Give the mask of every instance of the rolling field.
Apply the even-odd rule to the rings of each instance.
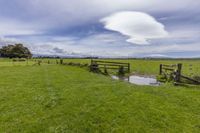
[[[199,133],[200,129],[200,86],[192,86],[188,87],[180,86],[174,86],[171,84],[164,84],[158,87],[146,86],[139,86],[120,81],[114,80],[108,77],[98,74],[90,73],[87,69],[76,67],[51,64],[50,65],[42,63],[42,66],[34,65],[34,61],[25,62],[14,64],[9,59],[0,59],[0,133],[68,133],[73,132],[81,133],[108,132],[121,133],[126,132],[131,133],[135,132],[144,133],[164,133],[162,132],[173,133],[181,132],[190,133]],[[160,62],[166,64],[183,63],[183,71],[186,75],[190,74],[189,66],[192,64],[193,68],[193,73],[200,74],[200,61],[194,60],[187,61],[167,60],[122,60],[131,63],[131,71],[135,73],[157,75]],[[71,59],[65,59],[64,62],[76,62],[87,63],[91,60]]]

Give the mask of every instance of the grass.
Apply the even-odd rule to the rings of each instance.
[[[119,81],[115,81],[108,77],[91,73],[84,69],[76,67],[42,64],[42,66],[22,65],[13,66],[7,61],[1,61],[0,64],[0,122],[0,133],[41,133],[86,132],[114,132],[118,133],[125,132],[158,133],[168,132],[173,133],[179,132],[192,133],[198,133],[200,130],[200,87],[198,86],[183,87],[179,86],[174,86],[170,84],[165,84],[159,87],[143,86],[139,86]],[[140,62],[149,67],[150,74],[157,73],[152,66],[156,66],[157,61],[153,61],[146,64],[146,60]],[[193,61],[193,64],[198,64],[200,61]],[[145,69],[143,73],[148,73]]]

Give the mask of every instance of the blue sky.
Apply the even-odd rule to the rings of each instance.
[[[200,1],[188,0],[115,0],[77,0],[73,1],[67,0],[14,0],[10,1],[6,0],[0,0],[0,44],[1,46],[14,43],[23,43],[30,48],[33,54],[47,55],[74,56],[81,56],[79,55],[90,56],[117,57],[144,57],[148,56],[155,57],[200,57],[200,8],[199,10]]]

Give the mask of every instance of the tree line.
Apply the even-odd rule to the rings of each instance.
[[[16,45],[11,45],[3,46],[0,50],[0,55],[1,57],[10,58],[31,58],[32,56],[32,55],[29,49],[28,48],[23,46],[23,44],[14,44]]]

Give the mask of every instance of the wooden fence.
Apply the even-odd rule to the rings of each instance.
[[[63,59],[59,59],[53,60],[49,59],[51,60],[44,59],[46,60],[42,59],[36,59],[32,61],[37,62],[33,65],[40,65],[41,63],[52,64],[63,64],[63,62],[64,64]]]
[[[26,65],[28,65],[28,60],[29,62],[28,58],[15,58],[13,59],[12,60],[12,64],[14,65],[18,65],[16,64],[20,65],[18,63],[22,64],[20,63],[25,62],[26,62]]]
[[[129,73],[130,71],[130,63],[115,62],[107,61],[95,60],[91,60],[90,69],[90,71],[97,72],[99,72],[101,68],[102,69],[104,70],[104,73],[108,73],[107,69],[108,70],[109,69],[114,70],[118,70],[119,75],[120,74]]]
[[[171,76],[174,81],[175,84],[177,84],[181,83],[181,79],[184,79],[189,81],[193,83],[194,84],[200,84],[200,81],[198,81],[189,77],[182,75],[182,64],[178,63],[180,64],[176,64],[170,65],[160,64],[160,69],[159,73],[160,75]]]
[[[165,74],[163,75],[169,76],[167,75],[173,76],[174,81],[176,82],[180,82],[181,75],[182,65],[183,64],[176,64],[170,65],[160,64],[160,75]]]

